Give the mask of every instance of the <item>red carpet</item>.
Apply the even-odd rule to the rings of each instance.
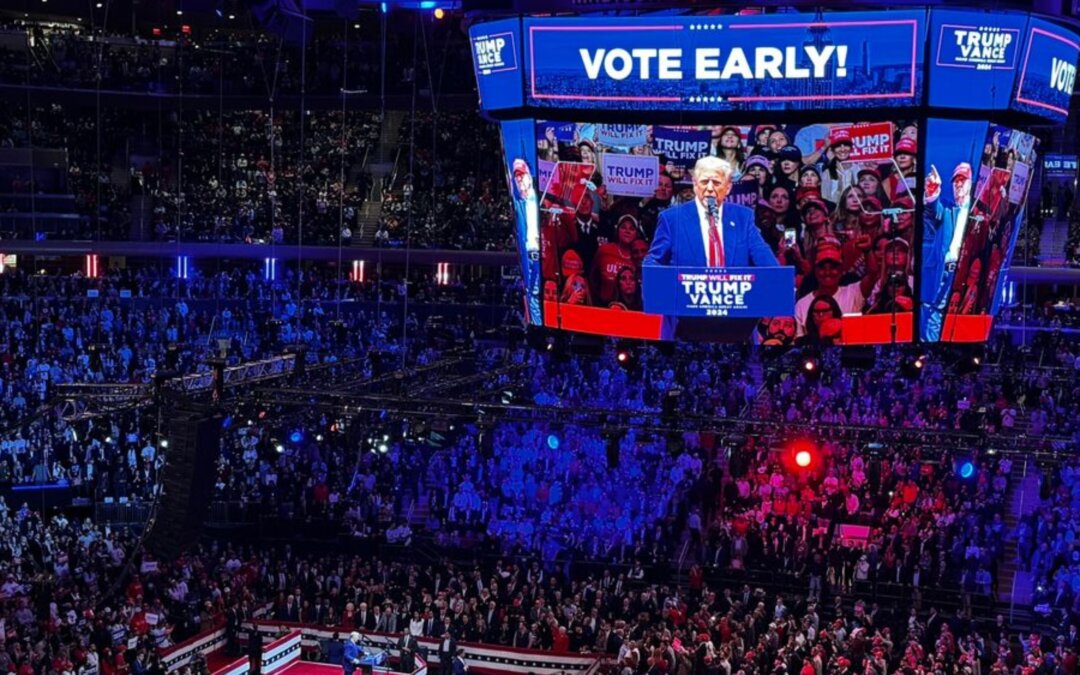
[[[224,650],[218,650],[207,655],[206,658],[208,670],[212,673],[226,666],[238,658],[240,656],[230,656],[226,654]]]
[[[293,663],[281,670],[273,671],[276,675],[340,675],[343,671],[342,666],[328,664],[303,661],[294,661]]]

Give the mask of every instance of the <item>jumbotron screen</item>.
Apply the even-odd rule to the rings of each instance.
[[[926,196],[922,235],[922,285],[920,291],[920,338],[928,342],[981,342],[988,338],[994,314],[999,310],[1004,283],[1018,236],[1037,159],[1037,140],[1029,133],[983,122],[933,119],[928,120]]]
[[[752,341],[773,345],[870,343],[911,340],[918,260],[914,250],[918,127],[903,121],[840,124],[685,126],[601,124],[540,120],[528,124],[504,125],[504,140],[518,208],[530,309],[546,326],[612,336],[685,340]],[[698,313],[672,316],[651,309],[664,308],[669,295]],[[674,265],[683,272],[671,283],[651,269]],[[741,270],[739,275],[686,274],[694,268]],[[514,154],[528,133],[529,152]],[[768,308],[785,304],[785,313],[768,313]],[[717,198],[713,215],[708,212],[710,197]],[[710,216],[717,230],[710,236]],[[786,268],[780,275],[767,268]]]

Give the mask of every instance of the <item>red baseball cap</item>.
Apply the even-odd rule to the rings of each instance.
[[[825,261],[830,260],[842,265],[842,256],[839,248],[832,245],[824,245],[818,247],[815,259],[815,265]]]
[[[852,144],[850,129],[846,127],[837,128],[831,129],[829,133],[829,146],[831,147],[840,144]]]
[[[903,138],[895,144],[894,155],[901,154],[906,154],[913,155],[917,154],[917,145],[915,141],[909,138]]]
[[[966,162],[962,162],[956,166],[953,172],[952,178],[955,182],[958,176],[968,180],[972,179],[972,168],[970,164]]]

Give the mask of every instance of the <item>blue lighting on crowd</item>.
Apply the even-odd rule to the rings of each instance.
[[[975,467],[971,461],[966,461],[960,464],[958,472],[961,478],[967,479],[972,477],[975,472]]]
[[[559,437],[554,434],[547,435],[547,444],[549,448],[553,450],[557,450],[560,445],[560,441]]]

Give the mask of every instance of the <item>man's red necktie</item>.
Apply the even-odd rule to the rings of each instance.
[[[721,239],[714,216],[711,214],[708,215],[709,231],[709,267],[725,267],[725,259],[723,247]]]

